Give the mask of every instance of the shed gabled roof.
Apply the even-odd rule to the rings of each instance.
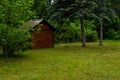
[[[20,29],[26,29],[30,27],[34,28],[38,25],[44,22],[46,24],[52,28],[54,30],[53,26],[51,26],[48,22],[41,18],[42,19],[32,20],[31,20],[25,24],[25,25],[20,27]]]
[[[39,19],[37,20],[33,20],[28,23],[28,25],[29,23],[31,27],[35,27],[43,21],[45,21],[43,19]]]

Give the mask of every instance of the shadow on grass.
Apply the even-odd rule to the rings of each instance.
[[[9,55],[6,57],[9,59],[17,59],[28,58],[29,56],[24,54],[18,53],[19,54]],[[6,58],[4,54],[0,54],[0,58],[2,59]]]
[[[8,64],[11,63],[9,64],[14,63],[20,63],[22,61],[29,59],[29,56],[24,54],[17,54],[10,56],[7,57],[7,58],[3,55],[5,54],[0,54],[0,63],[4,65],[4,63],[7,63]],[[5,64],[5,65],[6,65],[6,64]]]

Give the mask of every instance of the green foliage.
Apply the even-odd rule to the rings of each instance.
[[[48,17],[45,17],[47,13],[46,7],[45,2],[46,4],[46,0],[34,0],[34,2],[32,6],[32,11],[36,11],[35,12],[38,17],[38,18],[42,18],[46,19]]]
[[[98,40],[97,32],[95,31],[87,30],[86,33],[86,41],[89,42],[93,42]]]
[[[95,24],[94,26],[93,21],[85,20],[84,19],[84,23],[86,28],[86,41],[89,42],[93,42],[98,40],[98,35],[96,30],[95,29]]]
[[[4,54],[7,53],[7,55],[14,55],[16,53],[24,51],[28,49],[29,47],[30,49],[31,44],[30,39],[31,41],[31,35],[29,31],[25,30],[21,30],[14,28],[10,29],[5,26],[3,28],[3,25],[1,29],[0,27],[0,38],[1,36],[0,41],[0,45],[2,49]]]
[[[115,14],[110,14],[108,15],[107,13],[108,18],[109,16],[110,21],[106,19],[102,20],[104,21],[103,24],[104,22],[103,29],[104,27],[103,32],[104,39],[114,39],[114,38],[116,34],[116,32],[120,30],[120,21],[119,17]],[[99,35],[99,31],[100,33],[99,28],[100,23],[96,20],[93,21],[94,23],[97,27],[94,28],[97,30],[98,35]]]
[[[0,3],[1,1],[0,6],[0,12],[1,10],[0,15],[1,15],[0,18],[2,24],[7,24],[10,28],[10,26],[14,27],[18,27],[22,25],[26,22],[28,21],[28,19],[36,17],[35,16],[34,17],[35,13],[31,11],[31,7],[33,3],[33,0],[1,0]]]
[[[115,32],[118,31],[120,29],[119,24],[120,26],[119,13],[119,9],[120,11],[119,4],[119,0],[115,0],[114,2],[111,0],[90,0],[92,1],[84,0],[54,0],[54,3],[53,0],[34,0],[34,4],[32,6],[32,11],[36,11],[37,17],[38,15],[40,19],[41,17],[49,21],[54,26],[57,31],[55,33],[55,41],[59,42],[58,37],[60,33],[65,34],[67,38],[68,36],[69,35],[64,32],[62,32],[58,33],[60,29],[65,29],[65,28],[62,28],[63,24],[65,24],[63,20],[63,18],[69,18],[72,22],[72,26],[70,22],[70,24],[66,24],[66,26],[70,26],[66,28],[66,30],[69,28],[73,28],[71,33],[72,34],[73,34],[72,32],[75,32],[75,34],[78,34],[81,41],[81,31],[78,31],[82,29],[80,29],[76,31],[74,31],[74,29],[76,30],[76,25],[79,25],[80,28],[79,20],[76,24],[76,22],[74,22],[76,16],[78,20],[79,18],[80,20],[80,15],[81,17],[82,15],[83,19],[87,19],[91,21],[92,21],[91,16],[91,15],[95,15],[94,16],[95,21],[94,22],[96,26],[97,34],[95,30],[92,30],[93,32],[94,33],[99,36],[100,36],[100,32],[99,28],[102,17],[103,19],[104,17],[103,22],[103,33],[105,40],[106,38],[110,39],[109,38],[113,39],[113,37],[109,37],[108,32],[111,32],[113,29]],[[91,29],[86,32],[86,37],[87,35],[91,31]],[[118,17],[117,21],[116,18],[112,18],[116,16],[116,12]],[[68,30],[69,33],[72,30]],[[89,26],[86,27],[86,24],[84,24],[86,28]],[[100,22],[96,22],[98,20]],[[95,18],[96,17],[96,20]],[[114,32],[113,33],[114,35]],[[69,43],[69,40],[68,41]]]
[[[75,20],[75,21],[70,23],[70,25],[73,29],[75,33],[75,36],[74,41],[78,42],[81,41],[81,31],[80,27],[79,20]]]
[[[69,22],[69,19],[65,19],[63,20],[64,22],[61,26],[57,24],[54,26],[58,26],[56,27],[55,36],[55,42],[76,42],[77,40],[77,42],[81,41],[81,32],[80,25],[81,27],[79,20],[77,19],[72,22]],[[98,39],[98,35],[95,29],[95,26],[92,21],[86,20],[84,20],[85,25],[86,27],[85,32],[86,30],[86,41],[89,42],[97,41]]]
[[[0,18],[0,45],[2,49],[4,54],[8,54],[5,56],[7,57],[7,55],[11,55],[15,54],[17,52],[24,51],[29,48],[28,47],[30,43],[27,41],[31,39],[30,34],[27,30],[19,30],[18,28],[29,20],[29,19],[34,18],[36,17],[34,13],[34,12],[31,11],[31,8],[34,0],[1,0],[0,3],[0,12],[1,10],[0,15],[1,15]]]
[[[114,39],[116,40],[120,40],[120,31],[118,31],[115,36]]]
[[[112,8],[112,10],[113,8],[115,13],[116,11],[116,13],[119,17],[120,19],[120,1],[118,0],[113,0],[115,1],[109,0],[108,1],[108,6]]]
[[[80,28],[77,27],[74,23],[70,23],[68,18],[64,19],[63,20],[64,23],[60,26],[61,25],[58,25],[59,27],[58,26],[55,32],[55,42],[66,42],[64,43],[69,42],[81,41],[80,40]]]
[[[105,31],[105,38],[108,39],[114,39],[115,35],[116,37],[116,33],[113,29],[109,29],[106,33]]]
[[[96,27],[93,21],[91,20],[84,20],[84,24],[86,28],[86,29],[95,30]]]

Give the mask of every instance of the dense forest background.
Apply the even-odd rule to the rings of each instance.
[[[33,9],[38,17],[39,18],[43,18],[48,21],[49,21],[50,25],[51,23],[56,30],[55,33],[55,42],[71,42],[80,41],[82,40],[81,29],[81,22],[80,20],[82,16],[83,20],[85,28],[86,40],[87,42],[94,41],[98,40],[100,37],[100,30],[101,22],[104,22],[102,23],[103,29],[103,39],[116,39],[114,40],[120,39],[120,4],[119,0],[112,1],[112,0],[75,0],[35,0],[34,2]],[[102,21],[100,20],[103,19]]]
[[[109,39],[120,40],[120,1],[118,0],[70,0],[1,0],[0,3],[0,44],[2,48],[3,52],[8,54],[10,52],[14,53],[14,52],[22,50],[23,51],[31,44],[27,42],[29,41],[31,37],[29,31],[29,29],[23,30],[19,30],[18,28],[22,25],[23,25],[30,20],[34,19],[38,19],[42,18],[49,22],[55,29],[54,36],[54,41],[57,43],[64,42],[62,43],[71,42],[75,42],[82,41],[82,46],[85,47],[87,42],[97,41],[100,40],[100,45],[102,45],[102,40],[105,39]]]

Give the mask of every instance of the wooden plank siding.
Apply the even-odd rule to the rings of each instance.
[[[50,24],[49,26],[49,22],[48,24],[47,22],[43,20],[43,21],[38,24],[42,24],[43,25],[38,25],[32,28],[39,28],[40,26],[41,29],[40,30],[36,30],[36,29],[33,31],[32,32],[32,47],[33,49],[46,48],[50,48],[54,47],[54,31],[52,26]]]

